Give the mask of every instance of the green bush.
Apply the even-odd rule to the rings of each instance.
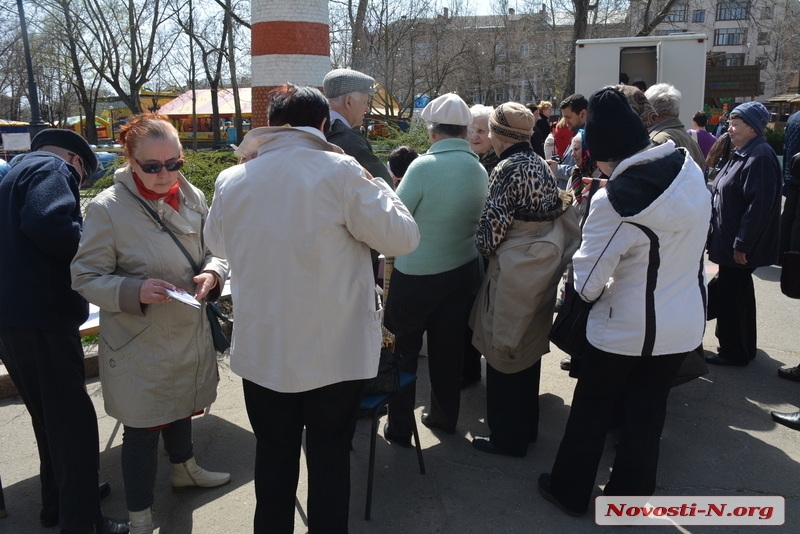
[[[394,125],[390,125],[391,131],[390,137],[380,140],[374,144],[374,149],[377,155],[385,162],[392,150],[400,146],[409,146],[415,149],[418,153],[422,154],[426,152],[430,146],[427,128],[423,121],[413,121],[407,132],[403,132],[398,129]]]
[[[765,128],[765,136],[767,141],[771,146],[777,155],[783,155],[783,151],[785,134],[785,130],[781,129],[778,130],[770,128]]]

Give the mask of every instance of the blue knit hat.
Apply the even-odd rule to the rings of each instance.
[[[738,105],[731,113],[731,118],[738,116],[759,135],[763,134],[764,130],[770,119],[770,114],[766,107],[759,102],[751,101]]]

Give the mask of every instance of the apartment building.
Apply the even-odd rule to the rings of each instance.
[[[800,55],[800,34],[797,30],[797,25],[800,20],[800,2],[793,0],[679,0],[673,6],[666,18],[657,26],[652,34],[701,33],[708,37],[707,46],[710,62],[729,67],[756,65],[760,67],[760,82],[756,99],[762,102],[777,94],[785,93],[798,66]],[[652,2],[650,11],[646,12],[647,1],[631,0],[630,16],[632,32],[637,31],[660,10],[664,3]],[[745,96],[737,96],[736,101],[750,100]]]

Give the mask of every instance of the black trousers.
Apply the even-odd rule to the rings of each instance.
[[[427,329],[429,374],[431,386],[429,414],[447,430],[455,430],[460,408],[460,388],[463,364],[464,344],[464,331],[471,301],[471,291],[478,278],[478,263],[477,258],[453,270],[433,275],[406,275],[395,268],[392,274],[391,287],[386,307],[385,325],[396,337],[395,352],[401,356],[400,370],[416,375],[423,334]],[[404,437],[412,434],[415,400],[415,385],[398,393],[389,404],[389,425],[393,434]]]
[[[686,353],[645,357],[633,357],[607,353],[589,346],[584,355],[565,432],[551,474],[551,489],[554,496],[571,511],[584,512],[588,509],[612,411],[621,395],[623,399],[623,414],[620,430],[620,437],[612,473],[604,491],[606,495],[650,496],[655,490],[660,440],[666,413],[666,404],[671,385]]]
[[[476,381],[480,380],[481,374],[481,352],[472,344],[473,330],[467,325],[465,329],[463,366],[462,375],[463,379],[470,381]],[[481,276],[477,281],[471,294],[471,299],[467,311],[467,322],[475,300],[480,289],[480,284],[483,277]],[[479,260],[482,265],[483,274],[488,270],[488,260],[479,257]]]
[[[303,428],[306,428],[306,457],[308,473],[308,491],[307,514],[310,534],[332,533],[339,534],[348,532],[350,485],[350,447],[355,430],[359,406],[364,386],[363,380],[341,382],[301,393],[280,393],[260,386],[245,379],[243,383],[246,408],[257,442],[255,465],[256,508],[254,522],[254,534],[292,534],[294,530],[296,488],[298,484]]]
[[[783,211],[781,215],[780,224],[780,242],[779,249],[781,257],[786,251],[800,251],[800,185],[788,183],[786,183],[786,194]]]
[[[192,429],[191,418],[171,422],[167,427],[152,429],[124,426],[121,462],[128,511],[138,512],[151,507],[154,501],[154,489],[157,471],[159,436],[163,436],[165,448],[172,464],[179,464],[193,458]]]
[[[526,454],[529,442],[535,442],[538,436],[539,406],[539,395],[541,368],[541,359],[532,366],[518,373],[506,374],[495,369],[487,362],[487,384],[486,388],[487,402],[487,421],[491,434],[491,441],[500,450],[514,454]]]
[[[717,287],[717,319],[716,334],[720,346],[719,355],[729,360],[743,364],[747,363],[756,356],[757,331],[756,320],[756,303],[752,275],[754,268],[739,268],[720,265],[719,269]]]
[[[5,365],[30,414],[39,452],[42,507],[47,510],[58,510],[60,528],[73,529],[87,527],[102,520],[98,487],[99,441],[96,413],[85,387],[84,354],[79,337],[28,328],[0,328],[0,357]]]

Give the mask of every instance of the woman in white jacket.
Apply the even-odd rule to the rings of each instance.
[[[587,324],[588,346],[584,354],[567,426],[551,473],[543,473],[538,481],[541,494],[569,514],[580,515],[588,509],[612,408],[619,397],[624,399],[624,412],[614,469],[604,490],[605,495],[653,495],[658,461],[658,445],[665,418],[667,395],[684,357],[701,343],[705,325],[706,288],[702,256],[708,232],[711,206],[702,171],[684,149],[676,149],[672,141],[652,148],[645,128],[623,94],[613,87],[596,92],[589,101],[586,130],[587,147],[610,182],[595,195],[584,227],[582,246],[573,258],[576,291],[585,301],[595,302]]]

